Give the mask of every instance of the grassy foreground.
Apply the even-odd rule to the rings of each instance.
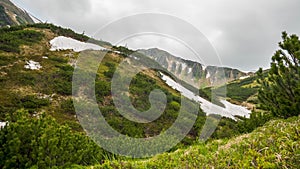
[[[90,167],[88,168],[297,168],[300,164],[300,117],[293,117],[285,120],[272,120],[262,127],[258,128],[250,134],[242,135],[232,139],[226,140],[216,140],[206,144],[202,143],[199,143],[186,149],[180,149],[175,152],[161,154],[149,159],[117,161],[107,161],[102,165]]]

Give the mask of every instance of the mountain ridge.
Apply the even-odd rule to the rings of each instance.
[[[0,3],[0,27],[7,26],[19,25],[26,24],[31,24],[35,23],[35,22],[27,11],[20,8],[15,5],[14,3],[9,0],[1,0]],[[37,17],[36,19],[38,20]]]
[[[187,81],[195,87],[204,87],[215,86],[229,82],[247,76],[254,74],[252,72],[246,73],[234,68],[215,66],[207,65],[175,56],[166,51],[156,48],[151,48],[149,49],[140,49],[136,51],[141,53],[153,59],[169,71],[180,78],[182,80]]]

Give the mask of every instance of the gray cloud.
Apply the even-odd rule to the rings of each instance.
[[[70,27],[79,32],[84,31],[90,35],[94,35],[97,30],[108,23],[118,19],[122,17],[134,14],[148,12],[156,12],[169,14],[183,19],[192,24],[206,36],[216,48],[224,65],[248,71],[251,70],[256,70],[260,67],[268,67],[272,55],[277,48],[277,44],[281,39],[281,32],[285,30],[290,33],[295,33],[300,35],[300,10],[299,12],[300,1],[296,0],[266,0],[262,1],[258,0],[247,0],[242,1],[230,0],[206,0],[202,1],[194,0],[188,0],[184,1],[174,0],[163,1],[159,0],[144,1],[136,0],[127,0],[125,1],[117,0],[27,0],[12,0],[27,10],[43,20],[67,27]],[[169,46],[170,42],[166,40],[147,37],[144,38],[140,37],[125,42],[128,46],[133,48],[152,47],[159,47],[167,50],[172,53],[189,58],[190,54],[174,44]],[[136,24],[130,24],[119,28],[120,31],[129,30],[140,25]],[[193,35],[188,32],[181,32],[192,39]],[[212,60],[208,64],[219,64]],[[115,39],[113,33],[111,39]],[[174,45],[176,49],[172,48]]]

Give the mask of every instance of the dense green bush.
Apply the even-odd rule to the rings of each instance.
[[[60,111],[63,113],[74,114],[76,113],[75,110],[73,103],[73,100],[71,99],[66,99],[68,100],[64,100],[60,103],[61,107],[60,105],[61,108]]]
[[[289,35],[283,31],[282,36],[283,41],[279,43],[280,49],[273,55],[271,64],[271,68],[268,74],[267,78],[263,77],[263,72],[261,68],[258,73],[260,77],[259,81],[258,81],[261,85],[258,96],[262,108],[271,112],[274,116],[283,118],[287,118],[292,116],[296,116],[300,114],[300,50],[300,41],[297,35]]]
[[[257,111],[252,111],[251,115],[250,113],[250,118],[247,118],[238,116],[236,117],[237,121],[227,118],[222,118],[220,121],[216,130],[212,135],[212,139],[218,139],[229,138],[246,133],[250,133],[251,132],[257,128],[262,126],[269,121],[274,118],[271,114],[267,112]]]
[[[104,74],[105,76],[111,79],[114,75],[116,71],[116,65],[114,63],[110,62],[105,62],[105,66],[109,67],[108,68],[108,71],[105,71]]]
[[[30,45],[34,43],[39,42],[43,36],[43,34],[39,32],[31,30],[20,30],[12,31],[9,29],[0,29],[0,50],[7,52],[18,52],[20,51],[19,47],[22,45]]]
[[[49,60],[51,60],[62,64],[63,63],[67,63],[68,62],[67,59],[60,56],[49,56]]]
[[[98,103],[102,103],[103,101],[104,96],[109,96],[111,94],[110,89],[111,91],[110,87],[110,83],[105,81],[99,80],[98,79],[95,83],[95,93],[96,99]]]
[[[241,121],[240,120],[237,124],[237,126],[239,133],[247,133],[251,132],[257,128],[262,126],[267,122],[271,120],[273,118],[271,114],[266,112],[257,112],[253,111],[250,115],[250,117],[249,119],[240,117]]]
[[[63,65],[65,66],[59,66],[60,69],[53,74],[52,75],[54,78],[53,82],[49,82],[54,84],[54,91],[59,94],[64,95],[71,95],[72,93],[72,80],[73,72],[74,68],[73,67],[68,65]]]
[[[49,100],[47,99],[40,99],[35,96],[31,95],[27,95],[29,96],[26,96],[20,99],[20,102],[23,108],[29,109],[33,109],[40,108],[40,107],[49,105]]]
[[[50,103],[49,99],[43,98],[39,98],[35,95],[31,95],[21,96],[17,93],[16,93],[1,91],[2,96],[0,98],[4,100],[1,101],[0,110],[0,118],[5,118],[5,114],[10,114],[17,110],[18,109],[25,109],[29,111],[30,113],[34,113],[35,111],[39,111],[40,108],[46,107],[50,105]]]
[[[11,118],[9,120],[9,124],[0,130],[0,168],[29,168],[33,166],[40,168],[49,168],[54,167],[65,168],[73,164],[88,165],[99,164],[103,158],[103,150],[87,137],[79,133],[72,132],[70,128],[66,126],[62,126],[56,123],[54,119],[44,114],[38,116],[38,118],[30,117],[25,111],[20,111]]]
[[[234,100],[242,102],[245,101],[251,96],[257,93],[258,92],[258,88],[257,86],[253,87],[243,87],[256,81],[257,77],[258,76],[254,76],[242,80],[231,83],[230,83],[225,86],[220,87],[214,90],[214,92],[218,93],[219,92],[226,91],[226,96]]]
[[[0,66],[5,66],[9,64],[10,62],[11,64],[11,59],[10,58],[6,56],[0,55]]]
[[[37,78],[36,79],[36,74],[29,72],[23,72],[25,73],[21,73],[16,76],[19,79],[17,79],[19,83],[19,85],[23,85],[28,86],[26,85],[33,86],[36,84]]]

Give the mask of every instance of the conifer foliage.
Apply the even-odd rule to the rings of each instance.
[[[74,164],[87,165],[99,164],[103,158],[103,150],[85,135],[71,131],[69,127],[60,125],[51,117],[44,114],[34,117],[30,117],[29,113],[23,111],[19,111],[9,120],[9,124],[0,130],[0,168],[28,168],[32,167],[37,168],[63,168],[70,167]]]
[[[268,73],[267,77],[263,77],[263,72],[261,68],[258,72],[260,78],[258,81],[261,86],[258,97],[261,103],[262,108],[269,111],[276,117],[286,118],[300,114],[300,50],[300,43],[299,39],[297,35],[289,35],[283,31],[282,36],[283,41],[279,43],[280,49],[276,51],[272,58],[271,67]]]

